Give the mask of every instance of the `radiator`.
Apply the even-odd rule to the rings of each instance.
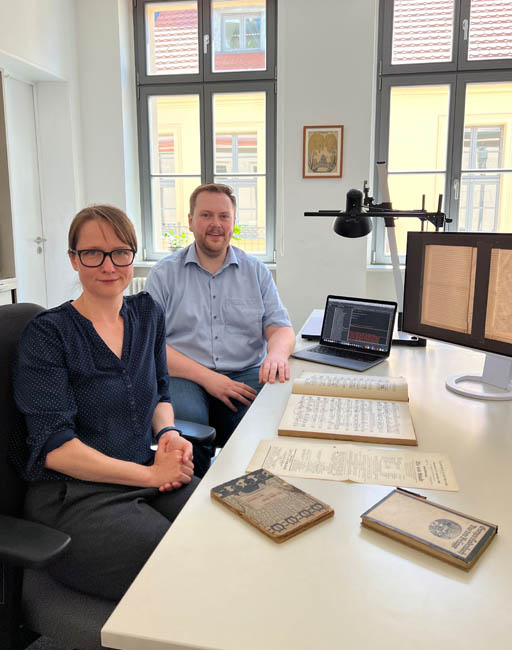
[[[146,277],[133,277],[132,280],[125,291],[125,295],[134,295],[144,290],[146,279]]]

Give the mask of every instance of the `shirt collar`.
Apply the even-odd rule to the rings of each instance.
[[[229,244],[226,256],[224,262],[222,266],[215,275],[219,273],[223,270],[228,266],[233,264],[238,266],[239,262],[234,248]],[[203,268],[198,257],[195,245],[195,242],[189,246],[185,256],[185,265],[190,263],[194,263]]]

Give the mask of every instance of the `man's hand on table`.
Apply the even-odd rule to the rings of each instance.
[[[269,353],[260,367],[259,376],[259,383],[275,383],[276,378],[282,383],[290,379],[290,373],[288,357],[278,354],[273,354]]]
[[[207,381],[202,384],[207,392],[224,403],[232,412],[237,412],[237,408],[234,405],[231,400],[235,399],[248,407],[257,395],[257,391],[245,383],[235,381],[223,374],[212,371],[208,377]]]

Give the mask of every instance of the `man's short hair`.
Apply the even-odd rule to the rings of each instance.
[[[218,183],[209,183],[207,184],[203,184],[197,187],[192,193],[190,197],[190,214],[193,214],[195,207],[196,201],[199,194],[203,192],[213,192],[222,193],[228,196],[232,203],[234,211],[236,212],[236,198],[231,187],[227,185]]]

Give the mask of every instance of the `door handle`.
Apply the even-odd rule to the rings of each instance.
[[[40,236],[39,236],[35,238],[34,241],[37,244],[41,244],[47,241],[47,239]]]

